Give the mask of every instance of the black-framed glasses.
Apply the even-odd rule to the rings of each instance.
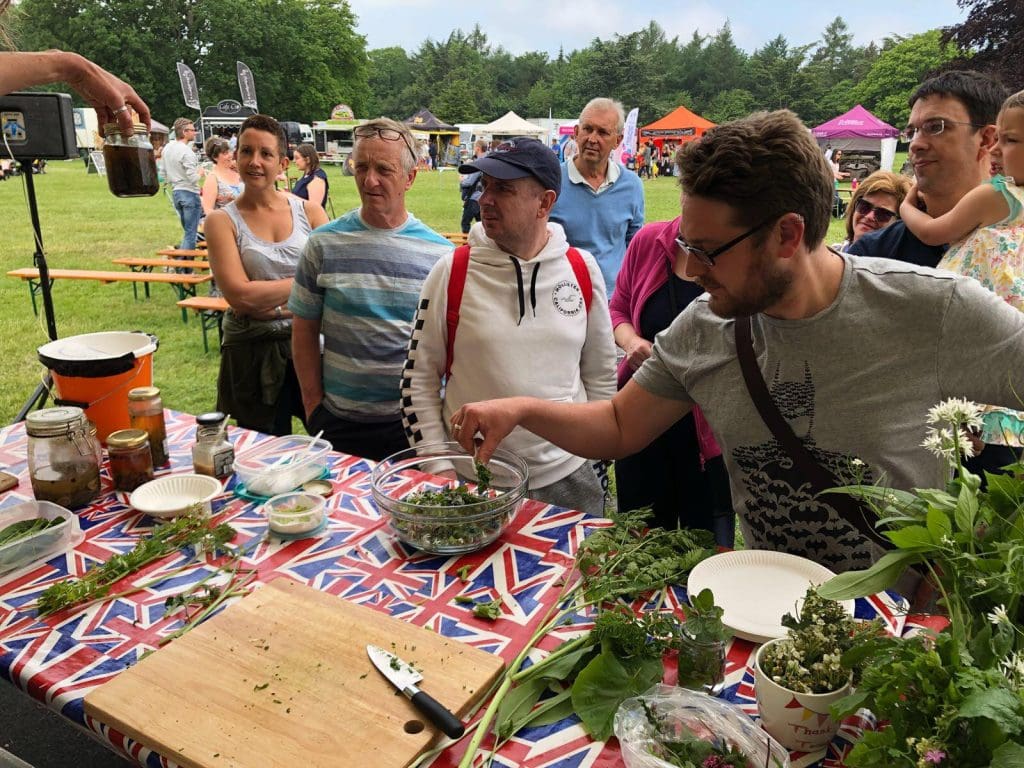
[[[880,224],[885,225],[897,217],[897,213],[893,211],[880,206],[876,206],[872,204],[865,199],[861,198],[855,203],[855,212],[863,217],[873,212],[875,220]]]
[[[906,136],[908,141],[913,141],[919,132],[927,136],[937,136],[944,132],[946,125],[964,125],[979,129],[986,126],[969,122],[952,120],[940,117],[925,119],[920,126],[907,125],[904,130]]]
[[[737,245],[777,219],[777,215],[772,216],[726,243],[710,251],[706,251],[691,245],[680,235],[675,238],[675,243],[684,255],[693,257],[706,267],[710,268],[715,266],[715,259],[723,253]]]
[[[363,126],[355,127],[354,136],[361,138],[369,138],[378,137],[387,141],[403,141],[413,157],[414,161],[418,159],[413,147],[408,138],[404,133],[395,129],[385,127]]]

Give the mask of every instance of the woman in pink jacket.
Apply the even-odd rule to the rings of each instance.
[[[699,408],[695,409],[640,452],[616,462],[616,482],[619,511],[649,506],[654,509],[654,524],[669,528],[680,526],[712,530],[719,545],[732,547],[734,537],[734,516],[725,465],[711,429]],[[669,325],[680,312],[703,292],[697,285],[682,278],[683,263],[677,264],[675,239],[679,233],[679,217],[672,221],[648,223],[636,234],[629,245],[609,303],[616,344],[626,353],[618,368],[618,385],[621,389],[650,354],[654,336]]]

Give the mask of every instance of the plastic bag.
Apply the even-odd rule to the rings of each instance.
[[[690,737],[730,745],[748,757],[748,768],[790,768],[789,753],[765,732],[745,713],[738,707],[700,692],[677,687],[658,684],[639,696],[628,699],[621,704],[614,718],[614,732],[619,740],[623,759],[627,768],[674,768],[674,764],[657,756],[664,741],[679,741]],[[649,710],[655,721],[648,717]]]

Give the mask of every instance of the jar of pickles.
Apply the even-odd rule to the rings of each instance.
[[[169,457],[163,406],[159,388],[155,387],[137,387],[128,392],[128,410],[132,429],[142,429],[148,434],[153,466],[160,467],[169,463]]]
[[[107,445],[112,481],[116,490],[130,492],[154,477],[154,470],[148,435],[143,429],[126,429],[116,431],[107,436]]]
[[[123,135],[117,122],[104,125],[105,140],[103,150],[107,180],[110,191],[116,196],[121,197],[151,196],[159,192],[160,187],[155,158],[155,151],[150,141],[147,127],[141,123],[134,123],[133,134]]]
[[[36,499],[55,503],[68,508],[84,507],[100,493],[100,465],[102,458],[102,449],[94,427],[80,407],[54,407],[29,413],[26,418],[26,431],[28,438],[28,463],[32,488]]]

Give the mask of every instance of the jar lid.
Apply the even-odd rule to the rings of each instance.
[[[140,429],[124,429],[110,433],[107,438],[107,444],[108,448],[121,449],[141,447],[148,439],[148,433]]]
[[[197,415],[196,418],[196,423],[202,426],[219,426],[226,419],[226,415],[218,411]]]
[[[148,386],[131,389],[128,394],[128,399],[133,401],[146,400],[160,396],[160,390],[158,387]]]
[[[86,422],[84,411],[80,407],[68,406],[64,406],[38,410],[29,413],[26,417],[26,430],[29,435],[37,437],[47,437],[65,435],[73,431],[82,429]]]
[[[109,136],[117,134],[121,135],[121,129],[119,123],[106,123],[103,127],[104,136]],[[133,122],[133,130],[134,134],[143,134],[148,135],[149,131],[144,123],[138,122]]]

